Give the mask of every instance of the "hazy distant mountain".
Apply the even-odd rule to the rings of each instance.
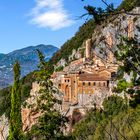
[[[6,55],[1,53],[0,53],[0,60]]]
[[[18,50],[12,52],[7,54],[1,54],[0,52],[0,88],[7,86],[12,83],[13,79],[13,72],[12,67],[15,61],[18,60],[20,62],[21,66],[21,72],[22,76],[23,76],[37,69],[37,65],[39,61],[38,58],[37,54],[36,49],[38,49],[44,54],[46,61],[50,59],[52,56],[58,49],[57,47],[50,45],[45,45],[41,44],[36,46],[31,46]]]

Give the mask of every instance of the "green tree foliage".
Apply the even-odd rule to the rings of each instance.
[[[118,93],[120,93],[124,91],[126,92],[127,88],[132,86],[132,83],[128,83],[125,79],[122,79],[118,81],[116,91]]]
[[[139,87],[140,85],[140,51],[139,43],[137,39],[135,38],[128,39],[126,38],[122,38],[122,40],[120,44],[118,45],[118,49],[115,53],[116,59],[120,62],[121,62],[119,69],[118,78],[118,82],[116,90],[116,92],[123,92],[127,93],[131,95],[132,99],[130,102],[130,104],[134,107],[138,104],[140,104],[140,90],[136,87]],[[130,80],[129,82],[124,79],[121,78],[124,77],[125,73],[126,74],[129,76]]]
[[[109,4],[109,6],[108,4],[106,9],[102,9],[101,7],[96,8],[96,7],[90,5],[84,6],[84,9],[88,12],[84,14],[80,17],[82,17],[87,15],[92,16],[92,17],[94,20],[96,24],[100,24],[102,22],[100,21],[106,20],[106,19],[111,13],[115,11],[113,4]]]
[[[41,70],[37,72],[38,78],[38,82],[39,82],[41,87],[40,94],[38,101],[38,105],[37,110],[38,111],[42,114],[37,124],[33,126],[30,133],[30,137],[32,138],[34,137],[41,140],[43,139],[45,140],[47,139],[52,140],[59,139],[62,135],[62,126],[64,125],[64,121],[65,119],[55,107],[55,105],[60,103],[60,102],[55,96],[55,90],[54,92],[52,83],[49,78],[50,78],[49,72],[47,71],[46,67],[47,63],[45,61],[44,57],[40,51],[38,50],[37,50],[40,61],[39,67],[40,69]]]
[[[59,66],[59,67],[55,69],[56,72],[61,71],[65,68],[63,66]]]
[[[124,100],[123,98],[115,96],[111,96],[111,97],[106,98],[103,103],[104,109],[104,113],[108,115],[106,116],[113,116],[119,114],[119,112],[123,112],[123,111],[127,110],[128,105],[127,104],[127,100]]]
[[[84,6],[84,9],[88,12],[84,14],[80,17],[89,16],[91,16],[94,20],[94,21],[97,25],[100,24],[102,24],[100,23],[108,18],[106,17],[108,17],[115,12],[116,12],[116,8],[115,10],[113,3],[109,4],[104,0],[100,0],[106,5],[106,8],[104,9],[100,7],[97,7],[99,8],[92,6],[94,5],[88,5]],[[85,0],[81,0],[83,1]]]
[[[10,98],[12,90],[12,87],[6,87],[8,88],[1,89],[0,92],[0,116],[2,116],[5,112],[6,117],[10,118],[11,102],[11,98]],[[31,72],[31,73],[27,75],[21,79],[20,78],[21,93],[21,101],[24,102],[29,96],[30,91],[32,87],[32,82],[35,81],[36,77],[36,73],[35,72]]]
[[[119,10],[124,9],[125,11],[129,11],[133,9],[134,7],[139,6],[140,6],[140,1],[138,0],[124,0],[118,8]]]
[[[21,85],[21,99],[23,103],[28,97],[29,97],[31,88],[32,88],[32,84],[36,79],[36,71],[32,72],[23,77],[20,81]]]
[[[88,112],[84,118],[80,122],[75,125],[73,133],[72,132],[73,139],[80,140],[105,140],[112,139],[112,140],[116,139],[121,140],[121,139],[132,140],[138,140],[140,137],[140,132],[139,134],[140,128],[140,115],[139,117],[140,110],[140,106],[134,109],[131,108],[127,105],[125,100],[120,97],[116,96],[111,96],[103,102],[104,109],[103,110],[93,109]]]
[[[100,24],[101,22],[105,20],[109,17],[113,15],[117,15],[123,13],[132,14],[134,13],[130,13],[128,12],[137,6],[140,6],[140,1],[138,0],[124,0],[119,7],[115,8],[114,9],[114,5],[113,3],[109,4],[106,0],[100,0],[105,4],[106,8],[104,9],[100,8],[102,7],[97,7],[99,8],[92,6],[94,5],[90,5],[84,6],[84,9],[88,12],[84,14],[80,17],[87,16],[91,16],[94,20],[96,24]],[[84,1],[89,1],[87,0],[81,0]],[[96,0],[93,1],[97,2]],[[139,14],[138,12],[137,14]]]
[[[22,127],[21,114],[21,92],[19,78],[20,80],[20,66],[18,62],[16,62],[13,68],[14,74],[14,83],[12,87],[11,100],[11,106],[10,121],[9,135],[8,140],[21,140]]]
[[[10,113],[11,107],[10,109],[11,103],[11,99],[10,101],[11,97],[11,93],[10,95],[11,91],[11,87],[7,87],[9,88],[5,88],[1,90],[0,91],[0,116],[2,116],[5,112],[6,117],[10,118],[8,117],[10,117]]]

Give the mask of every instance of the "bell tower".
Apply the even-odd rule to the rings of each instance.
[[[89,40],[86,40],[86,58],[89,59],[91,58],[91,49],[92,43],[91,39],[87,39]]]
[[[128,20],[128,38],[130,39],[134,37],[134,22],[132,18]]]
[[[107,44],[109,48],[107,49],[109,50],[108,57],[108,62],[111,63],[113,62],[114,56],[112,52],[113,42],[113,38],[111,34],[112,33],[108,33],[106,39],[106,44]]]

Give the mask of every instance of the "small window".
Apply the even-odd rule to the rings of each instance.
[[[65,81],[66,83],[66,80]]]
[[[75,84],[75,81],[74,82]]]
[[[90,86],[91,84],[89,81],[88,85]]]
[[[109,81],[107,81],[107,87],[109,87]]]
[[[105,86],[106,85],[104,81],[103,86]]]
[[[68,83],[70,81],[68,78]]]
[[[93,85],[95,86],[96,84],[94,81]]]
[[[83,82],[83,87],[85,84],[85,82]]]

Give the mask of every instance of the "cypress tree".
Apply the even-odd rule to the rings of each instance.
[[[18,62],[16,62],[13,67],[14,75],[14,83],[12,88],[11,99],[11,106],[10,121],[9,136],[8,140],[21,140],[22,123],[21,118],[21,100],[20,85],[20,80],[19,82],[20,76],[20,66]]]

